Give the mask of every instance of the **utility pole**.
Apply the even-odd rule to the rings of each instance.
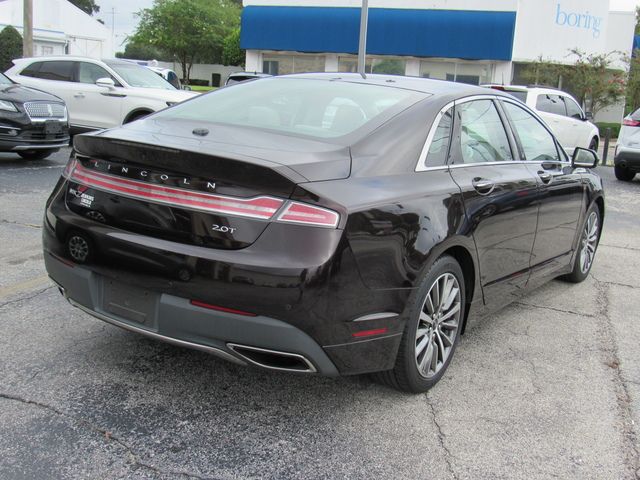
[[[362,0],[361,14],[360,31],[359,41],[358,62],[358,73],[362,75],[363,78],[366,78],[366,43],[367,39],[368,17],[368,0]]]
[[[23,7],[23,57],[32,57],[34,53],[33,50],[33,0],[24,0]]]

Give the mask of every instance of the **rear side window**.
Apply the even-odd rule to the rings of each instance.
[[[446,165],[453,122],[453,108],[451,108],[442,116],[431,141],[425,164],[428,167]]]
[[[31,65],[21,72],[22,75],[49,80],[64,81],[72,82],[74,74],[74,62],[70,61],[47,61],[45,62],[37,62]]]
[[[545,127],[532,115],[524,109],[509,102],[503,102],[504,108],[512,123],[526,159],[530,161],[555,160],[559,159],[556,143],[553,137]]]
[[[502,121],[492,100],[479,100],[460,104],[455,107],[456,115],[460,123],[460,147],[461,159],[456,159],[456,163],[475,163],[505,161],[513,160],[510,144]]]
[[[565,116],[567,115],[565,105],[563,99],[558,95],[542,94],[538,96],[536,106],[537,110],[544,112]]]

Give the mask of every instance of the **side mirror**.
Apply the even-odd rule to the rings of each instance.
[[[188,91],[192,91],[192,90],[191,86],[187,85],[183,85],[182,88],[182,90]]]
[[[577,146],[572,157],[572,167],[577,168],[594,168],[598,165],[599,161],[599,157],[596,151],[583,148]]]
[[[100,78],[96,80],[95,84],[100,87],[104,87],[110,89],[114,89],[115,87],[115,82],[110,78],[104,77],[106,78]]]
[[[586,112],[584,118],[585,121],[589,121],[593,120],[594,117],[592,112]]]

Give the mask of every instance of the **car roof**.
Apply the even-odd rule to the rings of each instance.
[[[452,94],[457,95],[461,97],[475,95],[488,95],[487,89],[479,86],[434,79],[392,75],[368,74],[364,76],[354,73],[306,73],[302,74],[281,75],[280,78],[293,78],[310,79],[330,81],[340,81],[354,83],[374,85],[412,90],[433,95]],[[501,93],[497,91],[494,93]]]

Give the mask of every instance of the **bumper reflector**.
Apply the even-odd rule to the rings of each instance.
[[[242,311],[225,307],[213,305],[207,303],[194,300],[190,300],[190,303],[195,306],[202,308],[228,313],[245,316],[255,317],[258,315],[251,313]]]
[[[359,338],[372,336],[381,335],[387,333],[388,330],[386,326],[382,328],[375,329],[369,330],[365,330],[352,333],[352,337]]]

